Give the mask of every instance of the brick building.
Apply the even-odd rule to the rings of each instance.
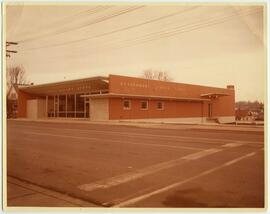
[[[114,75],[109,75],[109,77],[96,77],[53,83],[23,87],[19,87],[18,98],[18,117],[25,117],[34,119],[43,118],[88,118],[91,120],[114,120],[137,119],[147,119],[174,118],[179,121],[194,122],[204,122],[207,120],[215,120],[221,123],[229,123],[235,121],[235,93],[233,85],[226,88],[220,88],[178,83],[144,79]]]

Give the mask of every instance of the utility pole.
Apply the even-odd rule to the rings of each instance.
[[[17,53],[17,51],[15,50],[8,50],[7,48],[12,45],[18,45],[18,43],[16,42],[6,42],[6,57],[11,57],[11,55],[9,54],[13,53]]]

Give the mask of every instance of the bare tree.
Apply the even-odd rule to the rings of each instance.
[[[171,81],[172,79],[168,74],[166,71],[161,71],[150,69],[148,69],[143,71],[142,77],[146,79],[158,80],[163,81]]]
[[[7,118],[16,118],[17,116],[17,98],[16,93],[12,93],[12,91],[14,88],[16,92],[17,90],[19,85],[27,85],[30,83],[29,82],[26,77],[25,69],[21,66],[14,66],[16,67],[11,67],[7,68],[6,74],[7,86],[6,96],[7,112]]]
[[[7,93],[9,93],[10,89],[13,87],[17,87],[19,85],[24,85],[29,84],[29,82],[26,77],[25,68],[24,70],[23,66],[14,66],[16,67],[11,67],[7,68],[7,72],[6,76],[7,82]]]

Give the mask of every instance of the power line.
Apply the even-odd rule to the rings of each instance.
[[[139,27],[162,20],[163,19],[169,18],[198,8],[198,6],[187,9],[179,11],[163,16],[153,19],[147,21],[132,25],[126,27],[100,34],[93,36],[80,39],[67,42],[43,46],[33,48],[25,49],[24,51],[36,50],[41,49],[47,48],[51,48],[63,46],[73,44],[98,38],[113,34],[125,31],[130,29]]]
[[[72,15],[64,18],[51,24],[46,25],[42,28],[47,28],[58,27],[59,29],[59,26],[64,27],[62,26],[72,23],[70,22],[74,22],[76,17],[82,18],[86,16],[90,16],[108,9],[113,7],[115,6],[98,6],[91,9],[82,11]],[[25,43],[30,42],[37,39],[45,37],[52,34],[53,36],[55,28],[52,32],[52,30],[46,31],[42,34],[21,40],[18,42],[22,43]]]
[[[193,31],[200,29],[206,28],[212,26],[222,23],[226,22],[237,16],[240,17],[257,13],[260,11],[252,9],[251,10],[247,10],[243,11],[238,14],[234,14],[225,16],[212,17],[206,20],[191,23],[178,26],[173,28],[147,34],[141,37],[139,37],[122,41],[120,41],[118,46],[113,47],[109,46],[98,47],[99,51],[120,49],[142,44],[148,43],[156,40],[170,37]],[[78,53],[73,51],[71,56],[74,57],[74,53]],[[91,55],[96,54],[96,52],[91,54],[85,54],[87,55]],[[79,53],[81,56],[82,52],[80,49]],[[112,45],[116,44],[112,42],[113,43]],[[60,56],[63,57],[63,55]]]
[[[124,14],[129,13],[142,8],[146,6],[138,6],[136,7],[131,7],[127,9],[123,9],[115,12],[111,14],[103,16],[104,17],[97,18],[81,26],[79,26],[75,28],[63,30],[59,30],[59,31],[48,33],[46,35],[38,36],[30,39],[19,41],[22,43],[30,42],[36,40],[46,37],[50,37],[65,33],[71,31],[78,30],[89,26],[92,25],[117,17]]]
[[[204,23],[199,24],[195,24],[191,26],[186,26],[186,28],[177,28],[173,31],[168,32],[164,31],[165,32],[159,32],[159,34],[154,36],[159,36],[157,37],[147,38],[141,39],[132,40],[136,42],[137,43],[132,43],[131,45],[127,46],[123,46],[124,48],[127,47],[133,46],[138,44],[142,44],[160,39],[169,37],[192,31],[204,28],[213,26],[219,24],[224,23],[230,20],[236,16],[240,17],[257,13],[260,11],[249,11],[249,13],[229,16],[228,17],[224,17],[219,20],[213,21],[208,21]],[[131,40],[127,41],[130,42],[130,41]],[[120,48],[122,48],[121,46]],[[136,41],[137,40],[139,41]]]
[[[112,48],[116,49],[120,49],[150,42],[155,41],[159,39],[170,37],[184,33],[208,27],[226,22],[237,16],[240,17],[260,12],[257,10],[258,11],[252,10],[248,10],[250,11],[239,12],[241,13],[222,17],[218,19],[209,19],[203,22],[202,21],[195,23],[197,22],[195,22],[191,24],[187,24],[176,27],[172,29],[157,32],[147,34],[142,37],[140,37],[119,42],[119,46],[114,47],[106,46],[99,48],[98,47],[99,51],[107,50]],[[123,45],[123,43],[127,43],[127,45]],[[79,52],[81,55],[81,50]],[[74,51],[71,53],[74,54]],[[92,54],[88,54],[86,55],[90,55]]]
[[[53,26],[59,27],[59,25],[64,25],[69,24],[71,23],[67,21],[71,21],[72,22],[76,20],[75,18],[84,18],[86,16],[92,15],[98,13],[114,6],[97,6],[95,7],[87,10],[81,11],[79,12],[67,17],[65,17],[62,19],[51,24],[47,25],[48,27]]]

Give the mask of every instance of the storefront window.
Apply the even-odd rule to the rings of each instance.
[[[48,109],[47,108],[48,113],[48,117],[54,117],[54,96],[48,96],[48,102],[47,107]]]
[[[82,111],[83,113],[84,109],[84,97],[82,97],[80,96],[84,94],[77,94],[76,97],[76,110],[77,112]]]
[[[47,108],[48,117],[68,117],[73,118],[75,117],[80,118],[89,117],[90,104],[89,99],[84,98],[86,97],[82,97],[80,96],[85,94],[68,94],[66,95],[62,95],[48,96],[48,110]]]
[[[67,95],[67,112],[74,111],[75,111],[75,100],[74,95]]]
[[[59,117],[66,117],[66,95],[59,95]]]

